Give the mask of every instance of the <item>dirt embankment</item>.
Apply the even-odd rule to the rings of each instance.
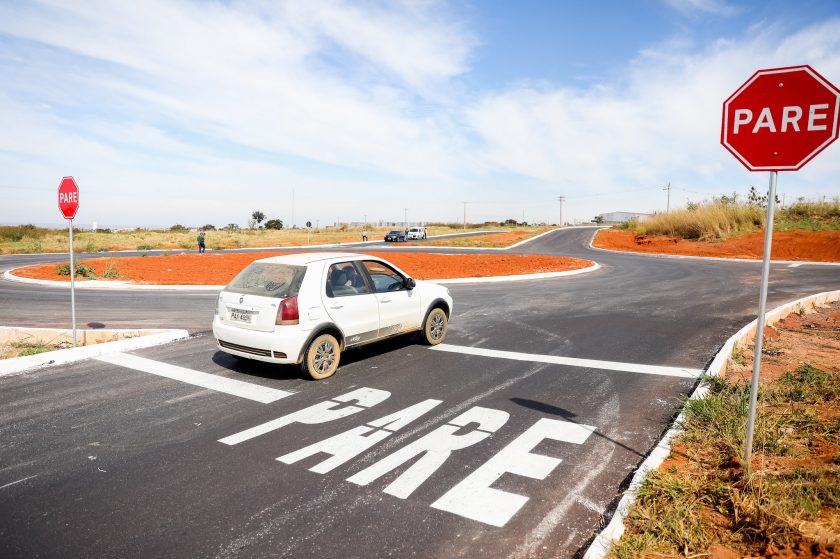
[[[127,258],[102,258],[86,260],[80,263],[92,267],[96,279],[106,279],[106,271],[111,270],[109,279],[126,280],[140,283],[170,285],[225,285],[240,271],[251,262],[258,259],[286,254],[282,252],[251,252],[243,253],[162,255]],[[554,256],[505,254],[475,255],[471,254],[367,253],[388,260],[417,279],[441,279],[500,276],[576,270],[592,266],[592,262],[580,259]],[[43,264],[15,270],[15,275],[26,278],[69,281],[69,276],[59,276],[57,264]]]
[[[708,557],[712,559],[737,559],[743,557],[775,559],[840,559],[840,349],[840,301],[827,306],[795,313],[765,330],[751,477],[746,475],[742,461],[743,430],[754,356],[752,343],[743,342],[736,347],[721,379],[710,383],[710,392],[702,399],[688,403],[682,433],[674,439],[670,457],[647,480],[627,518],[628,529],[611,554],[612,558],[634,549],[633,557]]]
[[[593,241],[593,246],[606,249],[646,253],[729,258],[759,259],[763,258],[764,231],[756,232],[718,242],[691,241],[665,236],[650,236],[638,234],[629,231],[609,230],[600,230]],[[807,231],[803,230],[774,232],[771,254],[773,260],[786,260],[832,262],[840,262],[840,230]]]

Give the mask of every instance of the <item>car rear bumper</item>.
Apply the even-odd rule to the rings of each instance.
[[[247,358],[267,362],[281,364],[296,364],[301,354],[309,332],[303,331],[295,326],[278,326],[274,332],[262,332],[240,328],[222,323],[216,316],[213,322],[213,333],[220,351]]]

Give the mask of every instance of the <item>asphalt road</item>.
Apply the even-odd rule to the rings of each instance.
[[[538,281],[450,286],[455,302],[446,351],[431,350],[406,337],[345,354],[338,374],[324,382],[307,381],[297,370],[238,360],[216,351],[209,328],[215,294],[206,292],[77,291],[78,321],[116,326],[185,327],[195,334],[188,340],[122,355],[0,378],[0,557],[573,557],[595,534],[631,474],[656,443],[702,370],[727,338],[756,315],[760,264],[660,258],[588,250],[592,230],[570,229],[545,236],[517,251],[578,256],[598,261],[603,269],[585,275]],[[66,326],[67,290],[0,282],[0,324]],[[840,288],[840,267],[773,265],[768,303],[771,307],[810,293]],[[206,378],[248,382],[206,389]],[[0,270],[17,264],[21,257],[3,257]]]

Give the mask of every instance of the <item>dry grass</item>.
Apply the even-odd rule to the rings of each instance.
[[[756,203],[723,202],[716,200],[701,204],[693,204],[687,209],[655,214],[644,222],[631,221],[620,226],[639,234],[652,235],[664,235],[688,240],[717,241],[763,229],[766,218],[766,208]],[[810,201],[802,199],[785,208],[777,208],[774,219],[774,230],[780,231],[796,229],[821,230],[830,229],[840,229],[840,196],[829,200]]]
[[[686,239],[708,241],[723,240],[732,236],[750,232],[763,228],[765,220],[765,210],[759,205],[739,204],[710,203],[693,208],[654,215],[644,223],[632,222],[626,227],[639,233],[651,235],[664,235]]]
[[[340,243],[361,241],[361,228],[343,226],[338,228],[269,230],[265,229],[213,230],[206,232],[206,245],[208,249],[279,247]],[[74,252],[89,253],[118,250],[142,250],[197,249],[197,231],[181,230],[176,231],[164,230],[136,229],[116,232],[74,230]],[[68,234],[66,229],[48,229],[29,226],[0,226],[0,253],[37,253],[66,252],[68,248]],[[429,236],[461,232],[463,226],[439,224],[427,227]],[[471,225],[468,230],[490,229],[516,232],[524,230],[541,232],[544,228],[500,227],[496,223],[485,226]],[[381,240],[392,227],[378,227],[368,226],[368,240]]]

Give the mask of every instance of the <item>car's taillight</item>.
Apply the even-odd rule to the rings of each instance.
[[[285,325],[298,324],[299,320],[298,301],[297,297],[293,297],[282,300],[279,307],[276,319],[276,325]]]

